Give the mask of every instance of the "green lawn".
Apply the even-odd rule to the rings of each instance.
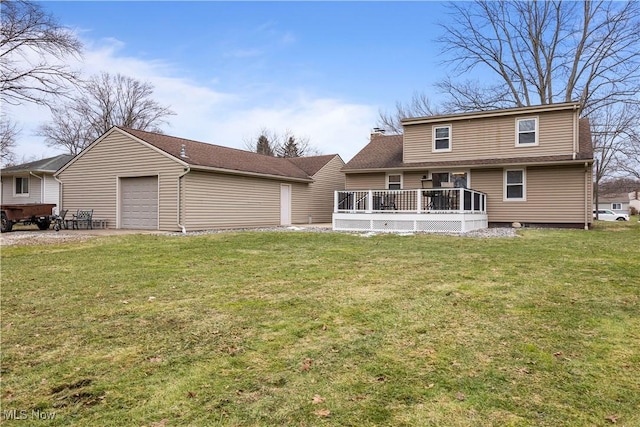
[[[19,425],[182,426],[240,425],[431,426],[640,426],[640,223],[598,223],[594,230],[521,230],[518,237],[487,239],[433,235],[364,237],[342,233],[252,232],[189,236],[132,235],[102,238],[76,243],[2,248],[2,361],[2,422]],[[12,416],[32,421],[9,421]]]

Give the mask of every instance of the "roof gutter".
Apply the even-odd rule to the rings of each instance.
[[[177,181],[177,223],[178,227],[180,227],[183,234],[186,234],[186,229],[181,222],[182,218],[181,217],[182,208],[181,210],[182,181],[183,177],[188,174],[191,170],[190,166],[186,165],[184,172],[178,176]]]
[[[247,176],[265,178],[277,180],[281,180],[297,182],[310,183],[315,181],[311,178],[298,178],[279,175],[267,174],[255,172],[239,171],[228,169],[214,167],[202,166],[191,165],[190,167],[194,170],[210,172],[216,172],[225,174]]]
[[[499,168],[509,166],[534,166],[557,165],[582,164],[584,163],[593,164],[593,159],[583,160],[585,159],[579,160],[552,161],[530,162],[524,162],[520,163],[511,161],[500,163],[474,163],[468,164],[464,163],[458,164],[417,164],[413,166],[404,165],[406,166],[386,167],[376,168],[354,169],[341,169],[342,172],[347,173],[369,173],[389,171],[421,171],[427,169],[468,168],[474,169]]]
[[[402,119],[401,124],[406,125],[423,124],[440,122],[445,121],[466,120],[483,118],[531,114],[543,112],[566,110],[578,110],[581,104],[574,102],[567,102],[569,103],[551,104],[522,107],[517,108],[493,110],[470,113],[459,113],[443,115],[409,118]]]

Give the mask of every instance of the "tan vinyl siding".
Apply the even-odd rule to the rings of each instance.
[[[216,228],[223,228],[253,226],[280,226],[280,193],[281,181],[225,174],[193,171],[184,177],[184,225],[188,231]],[[292,223],[307,223],[307,211],[305,207],[309,190],[307,184],[293,183],[286,183],[291,185],[292,210],[291,215]]]
[[[576,117],[574,111],[556,111],[536,114],[505,116],[443,122],[442,125],[451,125],[451,152],[432,153],[432,129],[435,124],[417,124],[404,126],[404,149],[403,154],[405,162],[445,161],[475,159],[487,159],[572,154],[574,150],[575,124]],[[538,117],[538,146],[516,147],[516,119]]]
[[[291,197],[291,224],[305,224],[309,222],[309,216],[310,212],[309,207],[309,202],[311,198],[311,189],[309,184],[297,183],[290,183],[292,192]]]
[[[345,176],[341,169],[345,164],[339,156],[336,156],[331,160],[313,176],[314,181],[310,186],[310,191],[307,206],[307,218],[303,219],[308,222],[309,215],[313,223],[323,223],[332,221],[334,191],[345,190]]]
[[[590,181],[590,173],[585,173],[584,166],[546,166],[542,167],[526,167],[526,201],[503,201],[504,169],[475,169],[471,171],[472,188],[487,193],[487,211],[490,222],[551,223],[585,223],[585,182]],[[587,188],[588,206],[591,206],[590,193]]]
[[[62,207],[72,212],[78,209],[94,209],[94,218],[107,219],[109,228],[117,227],[118,191],[118,178],[152,176],[158,176],[159,194],[159,220],[158,229],[163,230],[178,230],[177,221],[177,178],[183,171],[183,166],[160,153],[117,131],[114,131],[90,148],[66,169],[59,174],[59,178],[63,183],[63,194]]]
[[[364,174],[346,174],[346,181],[345,190],[358,190],[381,189],[386,189],[386,173],[366,173]]]
[[[421,171],[415,172],[416,171],[408,172],[403,173],[403,189],[413,189],[422,188],[422,182],[421,180],[423,176],[428,176],[428,170],[423,170],[425,171]]]

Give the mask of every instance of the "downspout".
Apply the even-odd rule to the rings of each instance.
[[[29,174],[39,179],[40,179],[41,185],[41,190],[40,203],[44,203],[44,196],[45,188],[43,178],[37,175],[30,171]]]
[[[58,196],[59,198],[58,214],[59,216],[62,211],[63,203],[63,185],[62,181],[57,178],[54,174],[53,177],[59,184],[59,194]]]
[[[185,172],[178,176],[177,185],[177,219],[178,219],[177,223],[178,227],[180,227],[183,234],[186,234],[186,229],[182,223],[181,225],[181,210],[182,180],[183,177],[190,172],[190,166],[186,165]]]
[[[588,205],[589,203],[588,196],[589,192],[588,190],[589,186],[593,187],[593,184],[589,181],[591,181],[589,171],[588,164],[589,163],[585,162],[585,172],[584,195],[585,205],[584,209],[585,215],[584,219],[585,221],[584,229],[587,230],[589,229],[588,224],[589,217],[591,214],[591,210]]]
[[[574,115],[573,132],[573,147],[572,159],[576,161],[578,148],[579,130],[579,119],[577,111]]]

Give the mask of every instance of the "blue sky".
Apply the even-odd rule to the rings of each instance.
[[[85,45],[85,58],[72,64],[86,76],[105,71],[124,74],[154,84],[156,100],[170,107],[178,114],[169,118],[170,124],[163,129],[168,134],[242,149],[263,127],[283,134],[288,129],[298,136],[305,137],[324,154],[339,153],[346,162],[365,145],[381,111],[392,111],[397,101],[408,101],[417,90],[437,97],[432,85],[446,73],[435,40],[440,33],[439,23],[444,24],[448,19],[445,2],[238,2],[204,1],[191,2],[123,1],[109,2],[45,1],[40,4],[63,25],[72,29]],[[57,150],[45,146],[41,138],[33,134],[35,127],[49,118],[47,109],[25,106],[6,110],[23,127],[17,155],[39,157],[59,154]]]

